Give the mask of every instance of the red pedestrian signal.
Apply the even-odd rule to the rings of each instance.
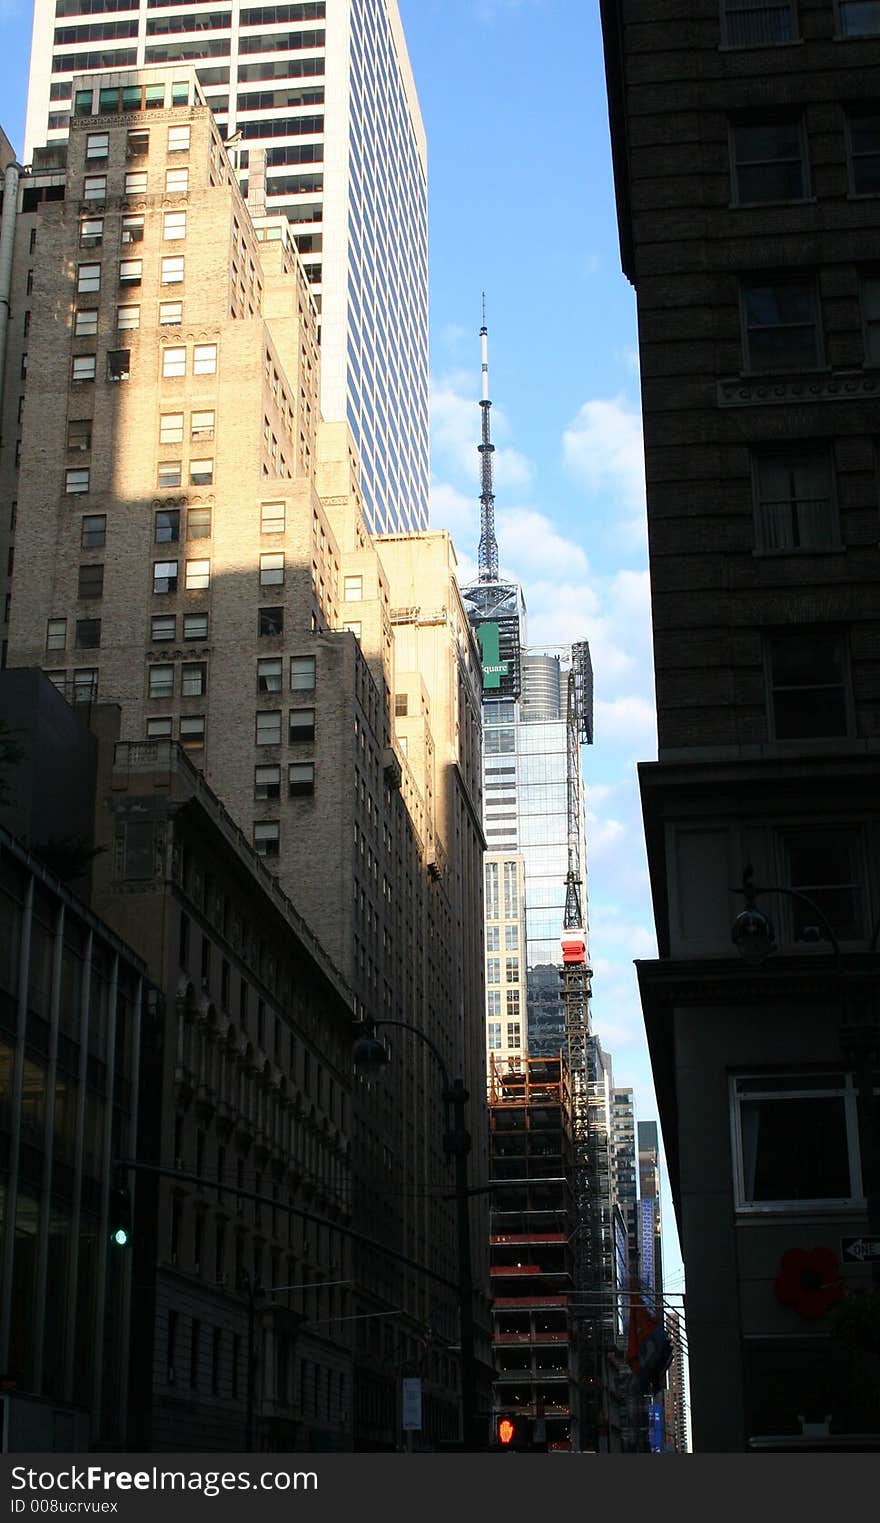
[[[513,1421],[508,1418],[502,1418],[498,1424],[498,1440],[504,1446],[509,1446],[514,1438],[516,1430]]]

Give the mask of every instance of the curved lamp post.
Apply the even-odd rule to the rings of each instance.
[[[445,1153],[455,1159],[455,1194],[457,1219],[458,1273],[458,1292],[461,1353],[461,1427],[463,1449],[470,1450],[481,1447],[475,1430],[476,1408],[476,1360],[474,1343],[473,1284],[471,1254],[468,1176],[468,1156],[471,1146],[471,1138],[466,1126],[465,1109],[469,1096],[461,1078],[451,1081],[447,1067],[436,1045],[420,1029],[408,1022],[382,1019],[363,1024],[362,1033],[354,1042],[353,1057],[355,1068],[367,1078],[377,1078],[389,1062],[388,1050],[374,1034],[378,1027],[394,1027],[412,1033],[429,1049],[440,1071],[447,1119],[443,1143]]]
[[[858,1123],[862,1169],[862,1184],[866,1199],[869,1235],[880,1243],[880,1118],[874,1112],[874,1071],[880,1064],[880,1024],[876,1007],[878,979],[874,971],[858,972],[846,969],[839,941],[825,914],[809,896],[798,890],[778,885],[758,889],[751,865],[744,868],[741,891],[745,897],[745,909],[735,918],[731,937],[744,959],[753,966],[761,963],[777,949],[772,923],[757,904],[757,894],[782,894],[808,906],[816,917],[816,924],[803,927],[801,939],[813,943],[825,938],[833,948],[840,1003],[839,1039],[846,1060],[852,1065],[856,1082]],[[880,1292],[880,1258],[871,1261],[875,1292]],[[869,952],[876,955],[880,926],[879,919],[869,942]]]

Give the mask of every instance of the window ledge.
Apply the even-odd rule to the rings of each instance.
[[[850,371],[836,373],[829,370],[793,372],[789,374],[744,374],[719,380],[716,384],[717,403],[719,407],[725,407],[813,401],[849,400],[855,397],[872,397],[880,394],[880,372]]]
[[[744,44],[736,44],[721,42],[718,46],[718,51],[724,53],[733,53],[763,51],[773,51],[784,48],[800,47],[804,45],[804,37],[777,42],[760,42]]]
[[[771,1202],[764,1204],[749,1204],[735,1203],[736,1222],[738,1226],[753,1225],[765,1226],[788,1220],[793,1217],[800,1218],[807,1216],[815,1219],[865,1216],[867,1208],[864,1198],[857,1198],[845,1201],[813,1201]]]
[[[753,557],[762,559],[767,558],[773,559],[786,556],[803,557],[813,555],[841,554],[846,552],[847,545],[836,543],[824,546],[808,547],[785,547],[764,549],[756,547],[751,552]]]
[[[747,211],[788,206],[793,207],[800,207],[812,205],[818,205],[818,198],[814,196],[805,196],[797,198],[782,198],[771,200],[752,202],[732,201],[728,203],[728,211],[735,211],[743,210]]]

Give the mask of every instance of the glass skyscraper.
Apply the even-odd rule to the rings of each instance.
[[[313,0],[274,6],[250,6],[242,0],[179,0],[113,0],[60,0],[36,0],[24,156],[29,161],[35,147],[67,138],[72,110],[73,74],[164,64],[193,66],[222,131],[245,193],[259,185],[266,212],[288,216],[321,314],[321,410],[326,421],[348,420],[359,455],[365,517],[372,532],[416,531],[428,527],[428,289],[426,140],[396,0]]]

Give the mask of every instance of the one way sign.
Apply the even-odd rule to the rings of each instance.
[[[880,1260],[880,1239],[872,1239],[861,1237],[846,1237],[841,1239],[841,1255],[844,1260],[862,1262]]]

